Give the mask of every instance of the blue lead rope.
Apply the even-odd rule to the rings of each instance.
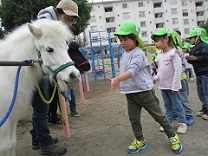
[[[22,66],[19,66],[16,73],[15,83],[14,87],[13,96],[8,109],[6,113],[0,121],[0,127],[5,123],[9,116],[14,106],[16,99],[18,86],[19,78],[20,70]],[[32,60],[27,60],[24,62],[32,63]]]

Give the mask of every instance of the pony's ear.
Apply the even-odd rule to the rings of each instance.
[[[31,24],[28,23],[28,27],[30,31],[36,38],[40,39],[42,35],[42,33],[41,29],[40,29],[36,27]]]

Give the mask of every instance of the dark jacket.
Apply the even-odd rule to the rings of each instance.
[[[197,44],[196,44],[190,52],[190,55],[193,55],[197,57],[197,60],[188,60],[188,62],[192,64],[195,72],[197,76],[205,74],[208,74],[208,44],[204,43],[205,42],[201,42]]]

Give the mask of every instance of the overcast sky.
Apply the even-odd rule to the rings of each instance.
[[[101,2],[108,1],[112,1],[110,0],[87,0],[90,2]]]
[[[96,2],[102,2],[102,0],[88,0],[89,2],[93,2],[91,1]]]

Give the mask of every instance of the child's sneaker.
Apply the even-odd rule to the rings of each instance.
[[[204,114],[203,116],[202,114],[202,118],[205,120],[208,120],[208,114]]]
[[[160,132],[164,132],[164,128],[162,127],[160,127],[159,130]]]
[[[174,135],[176,136],[169,138],[169,140],[171,144],[172,151],[176,154],[180,153],[182,150],[182,145],[179,140],[179,138],[177,134]]]
[[[191,115],[186,115],[186,123],[188,126],[192,126],[194,121],[193,118],[193,116]]]
[[[181,134],[185,134],[187,130],[187,124],[183,123],[179,123],[178,126],[177,133]]]
[[[129,147],[128,146],[127,152],[132,153],[130,154],[136,153],[142,150],[146,149],[147,145],[148,144],[144,141],[139,141],[136,139],[135,138]]]
[[[81,115],[79,113],[75,111],[76,112],[71,112],[71,116],[74,117],[79,117]]]
[[[201,117],[203,117],[201,116],[205,114],[205,110],[203,109],[196,113],[197,116]]]

